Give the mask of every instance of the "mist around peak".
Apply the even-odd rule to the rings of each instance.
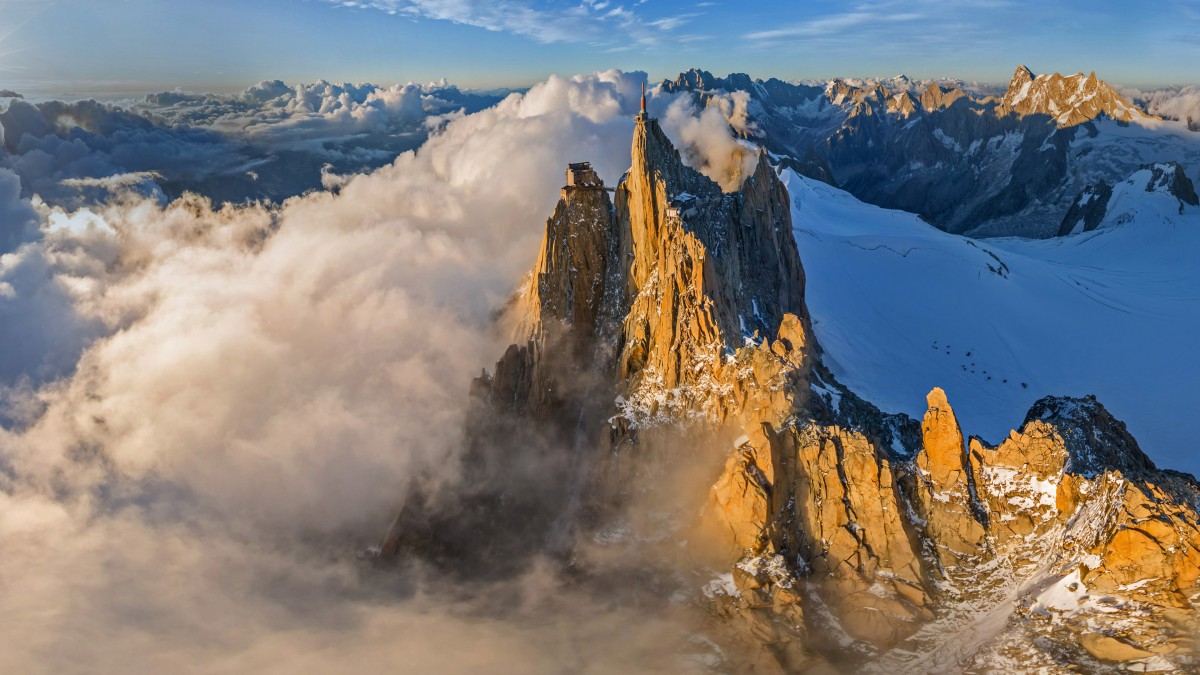
[[[235,670],[326,671],[391,660],[445,672],[467,672],[508,659],[528,672],[557,672],[571,663],[599,673],[634,666],[677,670],[675,655],[690,648],[677,623],[565,588],[533,556],[508,580],[471,595],[430,568],[383,574],[364,561],[415,481],[434,489],[457,475],[469,380],[493,359],[500,341],[490,322],[529,267],[566,163],[586,156],[609,181],[623,170],[642,75],[610,71],[572,78],[554,77],[487,109],[442,120],[424,145],[367,174],[343,178],[334,192],[320,191],[274,204],[222,205],[192,194],[171,201],[138,180],[69,171],[52,176],[102,191],[86,202],[34,197],[17,152],[0,174],[3,255],[0,259],[0,331],[6,347],[0,361],[0,538],[7,553],[0,567],[10,589],[0,599],[6,662],[22,672],[77,672],[84,668],[154,672],[214,662]],[[717,116],[735,112],[736,104],[701,111],[670,96],[652,96],[652,107],[673,135],[693,139],[686,160],[729,180],[729,148],[741,147]],[[97,106],[98,118],[124,120],[159,137],[176,129]],[[264,85],[225,105],[255,107],[284,89]],[[153,104],[201,114],[207,100],[158,98]],[[266,126],[266,133],[303,134],[304,122]],[[5,117],[6,143],[25,139]],[[452,648],[466,640],[479,647],[469,652]]]

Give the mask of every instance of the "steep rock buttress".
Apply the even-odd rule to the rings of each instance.
[[[856,668],[954,670],[973,659],[1003,659],[1020,645],[1037,644],[1027,659],[1052,665],[1064,654],[1084,664],[1145,652],[1188,665],[1186,638],[1200,594],[1200,494],[1194,478],[1155,468],[1118,421],[1093,399],[1046,398],[1035,405],[1021,428],[995,447],[963,434],[945,391],[933,389],[923,421],[883,413],[848,390],[823,366],[804,302],[804,274],[793,236],[788,195],[765,152],[738,192],[728,192],[684,163],[655,120],[639,115],[628,170],[611,192],[587,164],[571,165],[535,265],[500,321],[514,340],[494,369],[474,381],[461,488],[452,492],[453,509],[423,509],[431,495],[412,497],[384,542],[384,554],[429,550],[454,564],[495,569],[495,561],[546,551],[583,566],[594,548],[629,551],[658,546],[637,573],[683,555],[691,575],[717,574],[713,583],[690,586],[692,598],[715,616],[714,640],[743,648],[724,651],[722,668],[761,672],[800,670],[828,660]],[[1137,619],[1115,624],[1113,606]],[[1111,647],[1120,630],[1125,651]]]

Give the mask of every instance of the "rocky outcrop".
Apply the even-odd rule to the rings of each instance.
[[[1076,198],[1064,218],[1057,234],[1063,236],[1074,233],[1094,231],[1107,214],[1108,204],[1112,196],[1112,186],[1101,180],[1098,184],[1085,187]]]
[[[1033,86],[1035,79],[1033,72],[1026,65],[1018,65],[1002,99],[1002,105],[1010,108],[1017,104],[1021,98],[1026,97]]]
[[[802,160],[798,161],[790,157],[783,157],[780,162],[781,166],[790,168],[798,174],[833,186],[838,187],[832,168],[829,164],[815,149],[810,147]]]
[[[1117,224],[1128,222],[1139,207],[1137,192],[1143,190],[1171,200],[1182,215],[1186,206],[1200,205],[1193,183],[1179,163],[1175,161],[1143,165],[1125,180],[1117,185],[1117,190],[1102,181],[1083,190],[1072,205],[1059,229],[1059,236],[1070,234],[1093,231],[1106,223]]]
[[[894,95],[887,99],[887,109],[889,113],[902,117],[907,117],[916,114],[920,109],[920,105],[911,95],[907,90]]]
[[[1200,205],[1200,197],[1198,197],[1193,183],[1179,163],[1175,162],[1168,162],[1149,165],[1142,168],[1151,171],[1151,177],[1145,188],[1147,192],[1161,191],[1176,197],[1180,202],[1182,208],[1183,204],[1194,206]]]
[[[923,447],[916,457],[911,485],[918,528],[931,545],[937,561],[942,567],[960,565],[983,554],[984,525],[976,504],[975,481],[969,466],[963,434],[944,392],[936,387],[927,397],[928,408],[922,425]]]
[[[575,578],[588,578],[590,560],[634,560],[623,583],[637,587],[642,576],[671,579],[653,588],[706,609],[704,635],[722,645],[722,670],[789,673],[820,666],[899,671],[995,670],[1025,649],[1036,667],[1155,657],[1179,668],[1192,665],[1184,636],[1195,624],[1194,602],[1200,598],[1200,488],[1192,477],[1156,468],[1118,420],[1093,398],[1046,398],[1034,404],[1021,428],[995,446],[965,436],[945,390],[933,389],[923,421],[885,414],[841,385],[825,366],[804,306],[804,275],[793,236],[788,196],[764,151],[738,191],[728,192],[684,163],[657,123],[643,114],[637,119],[629,169],[610,197],[603,185],[589,180],[565,190],[547,225],[538,261],[502,318],[515,339],[494,370],[474,382],[461,490],[449,492],[455,504],[444,521],[427,521],[429,494],[412,498],[382,548],[389,555],[431,550],[443,560],[489,568],[522,552],[558,554]]]
[[[634,135],[631,168],[616,192],[617,218],[621,233],[620,254],[625,266],[623,276],[628,307],[618,342],[618,380],[627,386],[628,419],[635,424],[669,411],[673,416],[698,414],[720,420],[742,404],[724,393],[732,378],[726,376],[728,355],[741,348],[748,337],[773,341],[788,314],[798,318],[800,327],[792,347],[799,350],[812,342],[803,303],[804,275],[791,233],[791,218],[786,192],[763,153],[755,170],[736,194],[724,194],[716,183],[686,166],[655,120],[649,119],[639,122]],[[658,400],[660,391],[677,392],[669,400]],[[686,206],[672,207],[677,198],[686,201]]]
[[[931,83],[929,86],[922,94],[920,102],[923,109],[929,111],[937,110],[949,107],[959,100],[966,98],[968,96],[962,90],[956,87],[950,88],[943,87],[936,83]]]

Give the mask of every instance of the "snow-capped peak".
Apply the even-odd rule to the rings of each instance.
[[[1002,102],[1002,107],[1022,116],[1042,115],[1051,119],[1060,127],[1074,126],[1104,116],[1120,121],[1127,122],[1146,116],[1112,87],[1098,78],[1093,70],[1088,76],[1081,73],[1066,76],[1057,73],[1034,76],[1031,70],[1022,65],[1017,68]]]

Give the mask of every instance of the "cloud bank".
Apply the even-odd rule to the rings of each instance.
[[[142,193],[150,197],[159,190],[172,199],[189,190],[222,201],[282,200],[320,187],[327,166],[336,173],[357,173],[386,165],[400,153],[420,146],[445,114],[479,111],[501,100],[502,95],[465,92],[445,83],[386,86],[321,83],[293,85],[267,80],[233,96],[171,92],[152,94],[139,104],[123,107],[91,101],[34,103],[14,98],[0,109],[0,164],[20,176],[25,196],[38,195],[50,203],[76,208],[108,199],[113,176],[141,176]]]
[[[1195,122],[1200,127],[1200,86],[1179,86],[1145,92],[1134,89],[1124,92],[1150,113],[1169,119]]]
[[[639,606],[629,609],[560,586],[552,570],[537,566],[498,587],[450,587],[431,569],[377,570],[354,555],[377,540],[416,477],[439,482],[455,474],[469,378],[500,353],[490,319],[532,263],[567,161],[590,160],[610,184],[625,170],[641,74],[610,72],[547,81],[477,113],[446,119],[423,146],[370,174],[339,178],[339,190],[293,198],[280,205],[221,206],[194,194],[168,203],[137,191],[137,177],[108,180],[109,199],[80,208],[21,197],[16,174],[0,168],[0,209],[10,249],[0,260],[0,400],[0,578],[0,648],[10,669],[21,672],[170,671],[330,672],[388,662],[416,671],[471,672],[506,664],[522,672],[688,671],[708,648],[689,643],[685,608]],[[652,105],[693,162],[727,174],[715,156],[735,145],[724,114],[737,118],[735,99],[696,112],[689,102],[656,97]],[[102,122],[116,115],[122,130],[143,124],[112,108],[82,106]],[[409,111],[401,90],[367,107]],[[348,125],[375,114],[345,106]]]
[[[744,90],[731,93],[709,94],[704,110],[697,110],[691,96],[681,96],[674,99],[666,109],[662,124],[681,144],[682,154],[689,164],[705,173],[719,183],[725,191],[734,191],[740,188],[743,181],[753,173],[757,162],[756,146],[739,141],[729,133],[731,129],[740,136],[746,136],[757,131],[749,117],[748,106],[751,97]]]

